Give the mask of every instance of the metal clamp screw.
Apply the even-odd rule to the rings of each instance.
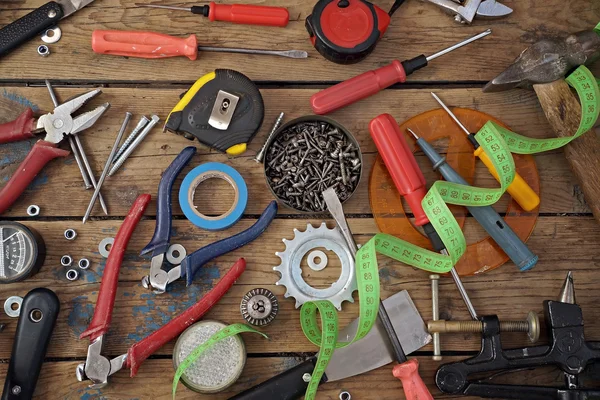
[[[69,228],[64,231],[64,237],[68,240],[74,240],[77,236],[77,232],[73,229]]]
[[[450,321],[441,320],[437,321],[429,321],[427,325],[429,332],[433,333],[437,332],[442,333],[479,333],[483,331],[483,323],[480,321]],[[500,332],[527,332],[530,342],[534,343],[539,339],[540,333],[540,327],[539,318],[535,312],[530,311],[526,321],[500,321]]]
[[[70,267],[72,264],[73,260],[71,256],[69,255],[63,255],[61,258],[61,265],[65,267]]]
[[[77,280],[79,276],[79,272],[77,270],[73,269],[69,269],[66,273],[66,277],[69,281],[73,281]]]
[[[302,380],[307,383],[310,382],[310,381],[312,377],[310,373],[304,373],[302,377]]]

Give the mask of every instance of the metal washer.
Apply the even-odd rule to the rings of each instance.
[[[187,254],[186,249],[180,244],[172,244],[168,249],[166,254],[166,258],[169,263],[173,265],[179,265],[185,258]],[[176,251],[179,255],[175,258],[174,254]]]
[[[107,247],[110,245],[112,246],[114,243],[114,238],[107,237],[100,242],[99,247],[99,252],[103,257],[108,258],[110,252]]]
[[[256,326],[264,326],[270,324],[276,316],[279,310],[277,298],[275,296],[270,290],[262,288],[255,288],[246,293],[243,298],[240,305],[240,311],[244,319],[249,323]]]
[[[58,27],[54,27],[45,30],[43,35],[41,36],[41,40],[45,43],[51,44],[57,42],[61,39],[62,35],[62,30]]]
[[[310,252],[307,258],[307,263],[310,268],[315,271],[320,271],[327,267],[328,261],[328,257],[323,251],[319,250],[314,250]],[[315,259],[319,257],[320,262],[316,264]]]
[[[4,310],[8,317],[14,318],[19,317],[21,308],[21,305],[23,301],[23,298],[18,296],[11,296],[5,301],[4,306]],[[12,308],[13,303],[18,305],[18,307],[16,310]]]

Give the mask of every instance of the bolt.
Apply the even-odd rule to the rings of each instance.
[[[431,281],[432,297],[432,315],[433,321],[439,321],[439,275],[433,274],[429,276]],[[433,355],[432,359],[435,361],[441,361],[442,359],[441,353],[440,336],[439,332],[433,332]]]
[[[142,116],[142,117],[136,126],[126,139],[117,152],[113,160],[113,164],[121,156],[130,145],[137,136],[140,131],[145,127],[150,120],[146,116]]]
[[[15,385],[12,389],[13,396],[14,395],[18,395],[20,394],[22,390],[20,386],[19,385]]]
[[[451,321],[439,320],[437,321],[429,321],[427,325],[430,333],[481,333],[483,330],[483,323],[480,321]],[[526,321],[500,321],[500,332],[527,332],[530,342],[535,343],[539,339],[540,333],[540,329],[539,318],[535,312],[530,311]]]
[[[304,373],[302,377],[302,380],[307,383],[310,382],[310,381],[312,377],[310,373]]]
[[[115,160],[113,165],[111,169],[108,174],[108,176],[112,176],[123,164],[129,156],[159,121],[161,119],[157,116],[153,115],[148,123],[140,134],[135,139],[125,150],[123,154],[119,158]]]

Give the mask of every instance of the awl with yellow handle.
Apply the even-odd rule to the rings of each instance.
[[[517,172],[513,181],[507,191],[516,202],[526,211],[531,211],[537,207],[540,202],[540,198],[521,176]],[[441,106],[465,133],[466,133],[469,140],[473,145],[475,149],[474,154],[476,156],[482,161],[496,180],[500,179],[491,161],[488,156],[482,149],[472,133],[467,130],[466,128],[454,114],[442,101],[436,94],[432,93],[432,95]]]
[[[230,155],[238,155],[244,153],[248,143],[260,128],[264,117],[264,105],[262,97],[258,88],[251,80],[240,72],[224,69],[218,69],[197,80],[194,84],[182,97],[170,113],[166,121],[164,129],[181,135],[190,140],[196,139],[205,145]]]

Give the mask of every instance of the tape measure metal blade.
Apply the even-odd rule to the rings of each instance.
[[[197,139],[202,143],[221,152],[227,152],[234,155],[241,153],[261,127],[264,116],[264,103],[258,87],[247,77],[239,72],[231,70],[219,69],[201,78],[193,85],[169,115],[165,126],[167,130],[182,135],[190,140]],[[214,115],[220,112],[224,115]]]

